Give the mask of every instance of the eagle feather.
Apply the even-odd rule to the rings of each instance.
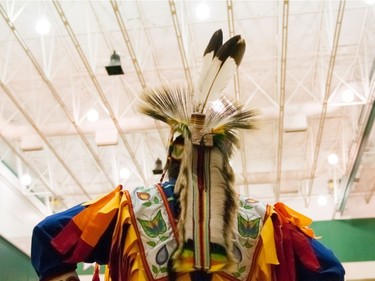
[[[218,30],[213,35],[204,54],[203,63],[199,81],[195,90],[194,97],[196,99],[195,103],[197,107],[197,111],[202,113],[206,105],[209,100],[216,100],[222,90],[232,78],[235,71],[241,62],[245,51],[245,41],[238,35],[233,37],[221,45],[222,39],[222,31]]]

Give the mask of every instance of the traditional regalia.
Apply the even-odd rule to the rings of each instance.
[[[34,228],[32,250],[32,262],[41,280],[55,280],[68,281],[79,280],[74,271],[78,262],[93,262],[106,265],[106,280],[114,281],[153,280],[222,280],[275,281],[344,280],[344,270],[335,256],[315,239],[313,231],[308,227],[312,221],[281,203],[272,206],[237,194],[234,189],[234,173],[228,161],[238,143],[238,130],[243,129],[253,129],[256,122],[255,110],[244,108],[240,103],[219,95],[242,60],[245,49],[245,41],[238,35],[222,44],[222,33],[220,29],[212,37],[204,53],[202,71],[193,93],[184,87],[167,85],[159,88],[146,90],[142,95],[141,112],[171,126],[170,141],[165,170],[168,174],[168,180],[149,187],[139,187],[131,192],[121,186],[100,198],[77,206],[46,218]]]

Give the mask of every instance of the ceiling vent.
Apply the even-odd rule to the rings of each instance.
[[[21,137],[20,146],[21,150],[26,151],[35,151],[42,150],[43,148],[43,142],[39,136],[37,135],[26,135]]]
[[[294,115],[284,116],[284,132],[286,133],[305,132],[307,129],[307,120],[306,115],[298,114],[299,115]]]
[[[118,143],[118,132],[115,130],[101,130],[95,132],[95,142],[97,146],[102,146],[117,145]]]

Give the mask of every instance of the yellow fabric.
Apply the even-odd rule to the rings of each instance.
[[[184,272],[182,273],[190,272],[194,270],[194,259],[193,252],[191,252],[193,251],[183,250],[181,254],[174,261],[174,267],[177,268],[178,268],[179,272]]]
[[[106,265],[105,270],[104,276],[104,280],[108,281],[112,281],[109,275],[109,269],[108,265]]]
[[[264,223],[263,227],[261,231],[261,239],[257,245],[258,249],[258,256],[254,260],[254,270],[251,272],[253,276],[249,276],[249,281],[273,281],[272,266],[279,264],[277,256],[276,247],[274,237],[274,230],[272,221],[271,216],[273,212],[272,208],[268,209],[269,214],[267,218]]]
[[[121,272],[120,279],[122,281],[147,281],[151,280],[147,276],[142,259],[141,252],[137,239],[138,239],[136,231],[131,218],[131,214],[129,210],[130,205],[126,196],[122,194],[117,223],[114,231],[112,249],[120,247],[119,255],[123,255],[118,257],[119,260],[109,262],[117,263]],[[105,276],[105,281],[112,281],[110,274],[110,268]],[[122,232],[123,228],[125,224],[127,228],[126,234]],[[124,239],[121,237],[125,235]]]
[[[279,264],[276,249],[273,224],[271,217],[273,215],[277,215],[283,222],[292,224],[298,227],[307,235],[313,238],[315,237],[313,230],[308,227],[312,222],[311,219],[301,214],[282,203],[278,201],[274,206],[270,206],[268,212],[268,216],[261,231],[261,239],[258,251],[258,257],[254,260],[255,266],[252,276],[249,276],[249,281],[274,281],[272,270],[272,265],[276,265]]]
[[[99,199],[90,202],[90,207],[97,208],[99,213],[104,217],[110,215],[114,210],[118,208],[117,221],[113,235],[111,252],[117,252],[119,256],[114,256],[110,263],[109,267],[107,266],[105,272],[105,281],[114,281],[110,276],[111,264],[118,266],[119,272],[119,281],[152,281],[147,274],[143,261],[141,253],[142,251],[141,244],[138,240],[137,232],[132,219],[130,210],[131,204],[128,200],[125,192],[121,190],[121,185],[116,190]],[[315,236],[312,230],[308,227],[313,220],[299,213],[280,202],[272,206],[268,206],[267,215],[263,225],[253,262],[253,267],[246,281],[275,281],[272,273],[273,265],[279,265],[277,255],[274,234],[274,228],[271,216],[276,215],[279,219],[285,223],[290,223],[298,227],[306,234],[314,238]],[[212,281],[218,281],[235,280],[232,276],[222,274],[214,273],[212,277]],[[189,273],[178,276],[176,281],[191,281]],[[187,250],[184,257],[185,261],[192,258]],[[85,237],[87,241],[94,243],[90,237]],[[188,268],[192,263],[185,263],[184,266]],[[126,231],[123,230],[125,225]],[[190,267],[187,271],[191,271]]]
[[[139,243],[137,233],[132,219],[130,209],[131,205],[127,198],[124,191],[117,190],[119,201],[120,199],[117,221],[113,234],[111,251],[118,251],[119,257],[115,256],[110,261],[110,265],[106,267],[104,278],[105,281],[114,281],[111,277],[111,264],[117,265],[120,272],[119,281],[152,281],[147,274],[143,262],[141,254],[142,250]],[[248,279],[250,281],[272,281],[271,264],[278,264],[276,253],[276,249],[273,237],[274,233],[273,227],[271,219],[267,219],[261,232],[262,245],[261,245],[258,257],[254,262],[257,264],[254,276]],[[220,281],[235,280],[232,276],[215,273],[213,272],[212,281]],[[192,281],[189,272],[178,276],[176,281]],[[124,233],[124,226],[126,226],[126,232]]]
[[[191,281],[189,274],[183,274],[185,275],[178,276],[177,281]]]
[[[195,270],[194,265],[194,258],[193,251],[184,249],[177,259],[175,259],[174,263],[174,267],[179,269],[177,270],[182,273],[186,273],[191,272]],[[214,272],[219,272],[229,267],[227,258],[223,255],[211,254],[211,262],[209,272],[213,273]]]
[[[106,198],[108,198],[114,195],[115,194],[119,194],[122,188],[121,184],[120,186],[119,184],[114,190],[109,193],[107,193],[97,197],[94,199],[85,202],[81,205],[86,206],[91,205],[97,202],[102,200],[106,200]]]
[[[118,247],[122,247],[118,254],[123,254],[115,261],[109,261],[121,266],[125,264],[129,267],[120,268],[120,271],[125,270],[121,273],[120,280],[123,281],[151,281],[148,277],[146,273],[142,259],[141,252],[137,239],[137,234],[132,221],[129,209],[130,206],[127,198],[122,191],[116,190],[119,194],[120,200],[117,222],[114,232],[113,239],[112,250]],[[105,268],[104,281],[113,281],[110,275],[111,273],[111,264]],[[179,275],[176,281],[192,281],[188,272],[187,274]],[[229,279],[218,274],[214,274],[212,280],[213,281],[225,281]],[[127,228],[126,234],[122,231],[125,224]],[[126,235],[123,240],[122,235]],[[121,245],[121,241],[123,241],[123,245]]]
[[[229,280],[223,276],[219,274],[213,274],[212,277],[211,281],[224,281]]]
[[[261,231],[261,237],[263,242],[263,246],[268,250],[265,253],[264,259],[267,264],[279,264],[277,257],[276,248],[274,237],[274,231],[273,224],[271,218],[268,218],[264,224],[264,225]]]

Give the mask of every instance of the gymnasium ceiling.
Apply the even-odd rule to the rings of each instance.
[[[373,215],[375,182],[375,156],[373,124],[375,35],[375,6],[361,1],[206,1],[211,13],[207,19],[197,19],[196,10],[201,1],[4,1],[0,2],[0,154],[2,165],[20,179],[27,172],[31,181],[16,186],[26,198],[36,198],[53,213],[112,190],[119,182],[126,188],[155,183],[159,177],[152,174],[157,158],[165,161],[168,127],[136,112],[139,95],[144,88],[169,83],[194,84],[200,67],[202,53],[213,32],[222,28],[225,39],[239,33],[247,42],[246,52],[236,77],[224,90],[225,94],[261,111],[261,125],[259,130],[241,133],[241,146],[231,162],[236,172],[236,187],[239,192],[249,194],[267,202],[284,201],[299,209],[312,208],[316,219]],[[114,50],[120,57],[124,75],[109,76],[105,69]],[[35,26],[41,17],[51,23],[49,32],[42,35],[36,32]],[[86,119],[89,109],[97,109],[99,119],[93,123]],[[339,162],[331,166],[326,159],[334,152]],[[320,195],[326,195],[327,204],[323,207],[317,206],[317,199],[325,201]],[[121,168],[129,169],[128,177],[122,178]]]

